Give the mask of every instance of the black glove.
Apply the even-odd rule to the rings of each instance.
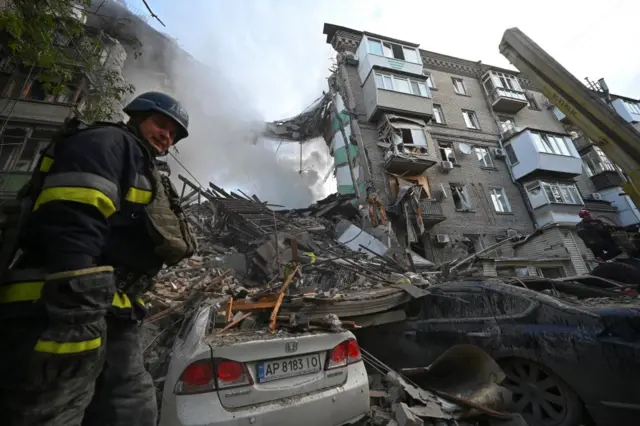
[[[102,346],[106,329],[105,316],[107,309],[111,306],[116,289],[113,268],[109,267],[96,267],[85,269],[59,272],[46,277],[41,296],[41,301],[45,307],[49,320],[49,325],[34,348],[38,352],[61,354],[79,353],[93,350]]]

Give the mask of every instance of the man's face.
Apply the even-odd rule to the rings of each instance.
[[[178,126],[173,120],[162,114],[153,114],[148,117],[140,124],[139,129],[142,136],[160,153],[166,153],[173,144],[178,134]]]

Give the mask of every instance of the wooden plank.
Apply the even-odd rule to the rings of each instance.
[[[235,320],[229,323],[221,330],[217,333],[219,334],[233,327],[245,319],[252,315],[252,312],[248,312],[246,313]]]
[[[278,298],[271,314],[270,319],[269,329],[271,332],[275,332],[278,312],[282,303],[285,294],[288,288],[291,284],[295,276],[300,270],[300,265],[298,265],[292,273],[288,276],[279,292]]]

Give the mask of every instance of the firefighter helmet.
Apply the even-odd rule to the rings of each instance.
[[[584,218],[588,216],[590,216],[590,211],[585,209],[581,209],[578,214],[580,218]]]
[[[181,103],[172,97],[166,94],[158,92],[146,92],[133,99],[129,104],[124,107],[123,111],[129,115],[136,112],[144,112],[155,111],[167,116],[175,121],[179,128],[179,132],[174,143],[175,144],[180,140],[188,136],[188,128],[189,118],[188,113]]]

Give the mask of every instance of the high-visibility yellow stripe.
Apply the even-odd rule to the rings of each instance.
[[[113,300],[112,305],[116,307],[125,309],[128,308],[132,308],[132,306],[131,302],[129,298],[126,294],[115,293],[114,296]]]
[[[42,159],[39,170],[46,173],[49,172],[50,169],[54,162],[54,158],[45,155]]]
[[[55,201],[70,201],[90,205],[95,207],[107,218],[116,212],[116,207],[113,201],[105,194],[95,189],[74,187],[53,187],[42,190],[37,199],[34,206],[33,211],[35,211],[42,205],[48,202]]]
[[[4,304],[9,303],[32,301],[39,300],[44,281],[39,281],[37,282],[25,282],[0,286],[0,303]]]
[[[40,352],[58,354],[71,354],[85,352],[97,349],[102,345],[102,338],[99,337],[91,340],[76,342],[64,342],[64,343],[45,340],[38,340],[34,349],[36,352]]]
[[[149,191],[131,187],[128,191],[125,197],[126,200],[133,203],[144,204],[148,204],[151,202],[153,194],[152,191]]]
[[[44,285],[44,281],[36,281],[32,282],[24,282],[5,285],[0,286],[0,304],[3,304],[19,302],[37,301],[41,295],[41,291]],[[112,306],[123,309],[132,308],[131,300],[128,295],[116,292],[113,297]],[[135,300],[143,306],[144,306],[144,301],[140,298]]]
[[[138,304],[144,308],[146,308],[146,305],[143,299],[141,298],[137,298],[136,301]]]

